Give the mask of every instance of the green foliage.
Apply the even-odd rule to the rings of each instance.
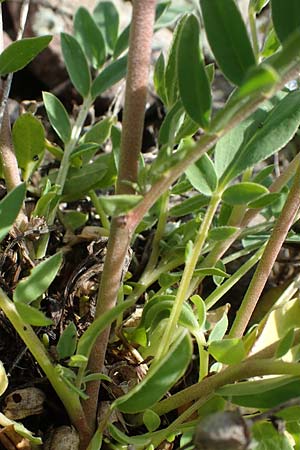
[[[24,183],[18,186],[5,197],[0,201],[0,221],[1,225],[0,230],[0,241],[2,241],[12,227],[22,206],[25,197],[26,187]]]
[[[93,68],[97,69],[101,68],[105,61],[106,57],[106,53],[105,42],[103,36],[94,19],[86,8],[80,7],[77,11],[74,18],[74,28],[75,36],[77,40],[81,46],[84,52],[87,57],[89,62]]]
[[[62,262],[62,257],[61,253],[57,253],[39,264],[33,268],[29,276],[19,282],[15,290],[13,298],[15,302],[29,304],[40,297],[48,288],[56,276]]]
[[[14,124],[12,131],[13,142],[19,166],[21,170],[24,181],[27,181],[40,164],[43,158],[45,151],[44,143],[45,141],[45,131],[40,121],[30,113],[25,113],[18,118]]]
[[[39,53],[47,47],[51,40],[53,36],[42,36],[40,37],[23,39],[12,43],[0,54],[0,75],[4,76],[10,73],[18,71],[25,67],[28,63],[32,61]]]
[[[114,2],[100,1],[92,12],[81,6],[74,16],[74,35],[61,33],[62,54],[70,80],[82,99],[74,118],[54,94],[43,92],[43,101],[50,124],[60,140],[60,147],[46,140],[44,129],[39,119],[30,113],[21,114],[13,126],[12,137],[19,168],[25,182],[7,194],[0,202],[0,268],[5,276],[7,253],[16,251],[19,256],[28,246],[28,261],[34,261],[29,275],[28,264],[20,265],[20,280],[11,287],[13,302],[0,289],[0,305],[44,371],[66,407],[72,423],[78,426],[89,383],[104,381],[109,395],[114,381],[105,374],[87,370],[93,366],[93,347],[102,333],[115,322],[117,332],[110,334],[114,346],[118,336],[116,359],[126,351],[131,369],[141,375],[141,380],[113,402],[110,408],[132,416],[130,434],[108,423],[108,414],[100,418],[100,427],[87,447],[91,450],[101,448],[103,435],[109,445],[123,444],[156,449],[166,439],[172,440],[176,434],[192,436],[199,417],[236,405],[265,410],[299,395],[299,302],[295,298],[297,279],[272,299],[272,305],[245,318],[258,323],[242,337],[235,333],[235,323],[241,320],[236,311],[246,303],[247,295],[230,294],[230,289],[244,282],[239,280],[262,258],[266,241],[274,236],[294,246],[299,243],[297,223],[287,237],[282,233],[282,209],[290,206],[290,195],[297,187],[297,158],[290,164],[300,125],[299,88],[292,92],[283,86],[299,72],[300,48],[298,2],[288,0],[284,8],[278,0],[250,0],[249,5],[252,45],[237,2],[232,0],[199,0],[186,8],[165,0],[157,3],[154,31],[168,25],[174,32],[169,52],[160,52],[154,67],[154,98],[160,97],[159,120],[144,129],[152,133],[158,148],[150,156],[141,153],[137,159],[138,175],[122,158],[127,134],[134,139],[135,123],[119,125],[123,82],[106,115],[94,117],[98,104],[97,98],[126,77],[131,82],[127,69],[130,26],[121,29],[121,21]],[[35,218],[42,218],[50,227],[55,223],[70,248],[90,236],[110,236],[105,262],[118,271],[120,282],[105,270],[99,296],[103,311],[83,332],[76,327],[85,319],[76,311],[74,322],[65,323],[61,335],[57,327],[57,356],[60,364],[54,363],[30,326],[56,327],[41,309],[61,270],[63,278],[66,269],[60,252],[48,245],[49,234],[28,241]],[[22,68],[49,43],[50,37],[25,39],[11,45],[0,56],[0,74],[4,75]],[[256,448],[298,449],[282,436],[261,421],[253,427]],[[35,200],[29,224],[7,236],[15,223],[24,201],[26,188]],[[213,100],[221,75],[235,86],[222,108],[217,113]],[[264,8],[272,8],[272,19],[263,35],[263,43],[256,46],[258,24],[256,17]],[[284,410],[290,429],[297,429],[299,410]],[[122,259],[129,241],[135,253],[130,271]],[[46,149],[50,151],[56,167],[47,172],[41,165]],[[0,387],[3,392],[8,382],[0,369]],[[255,274],[248,289],[261,289]],[[209,52],[207,39],[215,61],[205,66]],[[259,276],[272,269],[265,261]],[[95,259],[93,243],[88,248],[91,261]],[[124,184],[118,178],[125,168],[127,176]],[[254,357],[257,351],[267,352],[263,359]],[[273,158],[281,149],[280,166]],[[1,163],[1,176],[6,176],[4,159]],[[91,299],[84,295],[78,299],[79,304]],[[138,427],[143,424],[148,431],[143,435]],[[142,310],[136,318],[136,302]],[[189,413],[196,419],[186,423]],[[294,213],[300,208],[295,198]],[[185,376],[188,368],[194,377]],[[259,222],[252,221],[259,212]],[[232,298],[230,311],[227,298]],[[142,372],[147,362],[149,371]],[[92,210],[85,209],[92,202]]]
[[[87,97],[90,91],[91,83],[91,77],[86,57],[80,45],[74,37],[66,33],[61,33],[61,46],[66,67],[70,78],[73,84],[76,89],[83,97]],[[91,50],[89,46],[89,54]]]
[[[71,126],[69,118],[67,113],[63,105],[57,97],[50,93],[44,91],[43,95],[43,99],[49,120],[52,126],[58,135],[65,144],[70,140],[71,136]]]
[[[118,399],[113,403],[113,407],[118,409],[123,412],[128,413],[134,413],[142,411],[149,408],[157,402],[175,383],[182,375],[185,371],[192,355],[192,344],[189,335],[183,330],[177,338],[171,349],[169,354],[162,359],[159,363],[153,366],[145,379],[136,386],[126,395]]]
[[[246,28],[238,8],[234,0],[227,0],[226,3],[219,0],[200,0],[201,9],[203,17],[206,32],[209,43],[214,55],[224,74],[231,82],[237,85],[241,85],[249,69],[256,63],[255,58],[247,32]]]
[[[178,81],[179,93],[185,109],[191,118],[203,128],[205,128],[209,125],[211,110],[211,96],[209,80],[204,66],[202,53],[199,45],[200,27],[197,18],[193,15],[188,15],[184,21],[180,33],[178,47],[177,61]]]

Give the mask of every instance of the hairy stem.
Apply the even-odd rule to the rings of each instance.
[[[184,302],[195,270],[201,251],[206,240],[209,229],[220,200],[220,195],[217,194],[212,197],[203,220],[199,229],[191,255],[188,258],[186,262],[183,274],[171,312],[169,320],[168,320],[165,332],[163,336],[156,355],[157,360],[163,357],[168,352],[177,324],[182,308]]]
[[[1,288],[0,291],[0,307],[34,357],[46,375],[51,384],[64,405],[69,415],[70,419],[73,424],[82,435],[87,435],[90,431],[84,416],[83,410],[80,403],[78,395],[68,388],[67,386],[56,371],[43,345],[33,330],[31,326],[25,323],[20,316],[13,302],[7,296]]]
[[[299,376],[300,374],[300,365],[297,363],[291,363],[280,361],[274,361],[267,359],[255,359],[252,357],[242,363],[230,366],[219,373],[206,378],[199,383],[193,385],[185,389],[162,401],[152,408],[157,414],[162,415],[172,410],[199,399],[216,392],[217,389],[227,384],[233,383],[237,381],[257,376],[272,375],[285,375],[283,374]]]
[[[128,65],[122,136],[120,158],[120,169],[117,182],[117,194],[133,193],[132,187],[127,182],[137,182],[138,163],[142,140],[151,51],[151,46],[155,13],[156,0],[134,0],[128,59]],[[122,276],[124,262],[130,242],[130,234],[126,217],[116,217],[112,219],[110,236],[98,296],[96,311],[96,318],[115,306]],[[104,362],[110,328],[108,327],[98,338],[93,348],[89,362],[89,369],[92,373],[102,371]],[[84,408],[88,422],[95,430],[99,388],[100,383],[95,381],[88,384],[87,391],[89,398],[84,404]]]
[[[270,274],[279,252],[283,244],[289,230],[292,225],[300,205],[300,166],[299,164],[294,180],[293,184],[281,213],[275,225],[262,257],[259,262],[244,298],[241,306],[238,311],[230,332],[230,337],[242,337],[265,285]]]

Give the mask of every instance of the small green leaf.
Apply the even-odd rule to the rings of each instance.
[[[153,79],[154,85],[157,95],[161,98],[164,103],[166,103],[165,81],[165,62],[163,53],[161,53],[157,60],[155,65]]]
[[[43,92],[43,100],[49,120],[53,128],[56,132],[62,141],[66,144],[70,140],[71,136],[71,126],[69,118],[67,112],[62,104],[58,98],[54,95],[48,92]]]
[[[65,199],[69,201],[80,198],[82,195],[86,194],[89,190],[97,187],[105,177],[107,175],[111,175],[110,178],[114,179],[115,173],[115,167],[113,167],[114,162],[111,154],[106,154],[100,156],[91,163],[87,164],[80,168],[70,168],[68,174],[63,193]],[[110,169],[112,173],[109,174]]]
[[[228,226],[221,226],[212,229],[209,231],[208,238],[214,241],[222,241],[227,239],[232,236],[232,235],[238,231],[238,227]]]
[[[245,358],[246,354],[245,346],[241,339],[237,338],[232,339],[214,340],[209,346],[209,353],[219,362],[230,365],[239,363]]]
[[[249,202],[247,206],[250,208],[254,208],[255,209],[259,208],[264,208],[271,205],[277,201],[278,201],[281,196],[281,194],[279,193],[269,193],[260,197],[256,200]]]
[[[108,376],[104,374],[100,373],[92,373],[94,374],[90,374],[83,377],[83,383],[86,383],[92,381],[102,381],[113,382],[113,380]]]
[[[97,429],[88,445],[87,450],[97,450],[101,449],[102,445],[103,438],[103,434],[98,427]]]
[[[100,95],[115,84],[125,77],[127,70],[127,55],[118,59],[111,63],[106,67],[101,72],[92,83],[91,92],[93,99]]]
[[[0,362],[0,395],[1,397],[6,390],[8,385],[8,380],[6,372],[3,364],[1,360]]]
[[[141,321],[140,323],[140,327],[144,327],[147,332],[156,328],[160,321],[170,316],[170,312],[174,304],[174,296],[168,295],[159,295],[151,299],[144,308]],[[191,330],[198,329],[198,323],[191,307],[186,303],[185,303],[181,311],[179,319],[179,324]]]
[[[26,184],[22,183],[6,195],[0,202],[0,242],[2,241],[9,231],[13,225],[18,215],[23,203],[25,196],[26,188]]]
[[[201,268],[195,269],[194,274],[196,276],[202,275],[209,276],[219,277],[226,278],[227,278],[231,275],[229,275],[223,270],[217,267],[213,267],[209,268]]]
[[[192,303],[193,302],[197,309],[197,316],[199,328],[201,329],[204,327],[206,319],[206,307],[205,303],[201,297],[197,294],[193,295],[190,299]]]
[[[189,166],[185,173],[188,179],[194,188],[203,194],[209,196],[215,191],[218,185],[218,180],[214,165],[208,155],[204,154],[196,163]]]
[[[87,61],[85,56],[82,50],[80,45],[74,37],[66,33],[61,33],[61,46],[64,59],[68,73],[73,85],[82,97],[86,97],[89,95],[91,84],[91,77]]]
[[[111,53],[113,52],[117,41],[118,36],[119,22],[119,15],[117,9],[112,1],[102,1],[98,3],[93,12],[94,19],[102,33],[104,37],[107,47]]]
[[[170,209],[169,214],[172,217],[177,217],[184,216],[190,214],[197,214],[203,207],[208,205],[209,201],[208,197],[201,194],[199,194],[185,200]]]
[[[97,338],[105,328],[109,326],[114,320],[128,308],[132,306],[132,302],[126,302],[126,301],[116,306],[112,309],[106,312],[98,318],[94,320],[87,330],[83,333],[78,342],[77,348],[76,355],[82,355],[89,359],[90,353],[95,342]]]
[[[84,213],[80,211],[67,211],[62,214],[59,218],[63,224],[66,228],[73,231],[73,232],[77,229],[83,227],[81,226],[85,225],[88,220],[89,216],[88,213]]]
[[[61,335],[57,344],[56,349],[58,353],[59,359],[63,359],[71,357],[75,352],[77,343],[77,330],[75,324],[72,322],[70,322]]]
[[[173,37],[171,47],[169,51],[168,58],[166,63],[165,76],[165,85],[167,104],[168,110],[175,104],[178,99],[179,94],[178,91],[178,76],[177,78],[178,50],[179,41],[181,30],[186,20],[186,16],[183,16],[177,25],[173,33]]]
[[[30,113],[25,113],[18,117],[13,126],[12,133],[13,142],[18,162],[18,166],[22,171],[22,176],[25,181],[27,181],[33,172],[41,162],[45,152],[45,136],[44,129],[40,121]]]
[[[161,421],[159,415],[150,409],[147,409],[143,414],[143,421],[145,425],[149,432],[152,432],[158,429],[160,425]]]
[[[292,33],[297,30],[300,26],[300,2],[297,0],[285,0],[284,2],[281,0],[271,0],[272,14],[273,23],[276,33],[279,38],[281,42],[285,41],[289,36]]]
[[[237,176],[248,168],[272,155],[286,145],[295,134],[300,124],[300,91],[293,91],[288,94],[280,101],[276,105],[267,115],[261,125],[244,146],[243,144],[230,165],[229,165],[222,178],[224,184]]]
[[[165,393],[175,384],[184,373],[190,361],[192,354],[192,345],[190,335],[184,330],[176,339],[166,355],[154,365],[150,369],[146,377],[127,394],[114,401],[112,407],[116,408],[125,413],[137,413],[149,408],[162,398]]]
[[[241,99],[245,97],[249,96],[258,92],[270,91],[275,84],[280,80],[280,77],[273,67],[265,63],[259,64],[259,66],[249,70],[249,72],[244,82],[237,91],[237,96]]]
[[[34,326],[48,326],[53,324],[52,320],[46,317],[43,312],[25,303],[17,302],[16,301],[15,305],[18,312],[21,317],[24,321],[24,322]]]
[[[277,37],[277,36],[273,27],[271,27],[266,37],[263,48],[261,52],[262,57],[267,58],[274,54],[278,50],[280,46],[280,42]]]
[[[151,442],[151,438],[148,433],[146,435],[130,436],[127,434],[123,432],[117,427],[110,423],[108,427],[109,432],[113,439],[122,444],[131,444],[135,447],[142,447],[146,448],[150,450],[148,446],[149,446]]]
[[[230,205],[241,205],[246,204],[255,200],[264,195],[269,193],[268,189],[264,186],[256,183],[248,182],[242,182],[237,184],[230,186],[223,192],[222,199],[225,202]]]
[[[211,110],[211,96],[210,85],[204,65],[202,52],[199,44],[200,34],[200,26],[197,18],[192,14],[187,16],[181,28],[178,45],[178,62],[177,66],[178,74],[178,83],[180,96],[185,109],[191,118],[203,128],[205,128],[209,125]]]
[[[226,313],[224,313],[222,317],[216,324],[210,334],[208,340],[208,342],[209,346],[212,342],[216,341],[220,341],[224,336],[227,330],[228,326],[228,318]]]
[[[33,301],[39,298],[48,288],[56,276],[59,269],[62,261],[62,257],[61,253],[57,253],[43,261],[33,268],[29,276],[19,282],[14,292],[13,298],[14,302],[18,303],[22,303],[29,304]]]
[[[121,195],[103,196],[99,196],[99,200],[106,214],[110,216],[116,216],[120,215],[125,214],[136,206],[144,197],[140,195],[127,195]]]
[[[256,62],[247,31],[238,7],[234,0],[227,0],[225,3],[224,0],[200,0],[201,9],[208,41],[218,63],[225,76],[233,83],[237,85],[241,84],[249,68],[253,66]]]
[[[70,163],[76,167],[82,167],[82,165],[87,164],[89,163],[99,148],[99,144],[87,143],[82,143],[73,150],[70,156]]]
[[[181,100],[178,100],[171,108],[168,112],[163,121],[159,131],[159,135],[158,140],[160,145],[170,145],[174,142],[176,133],[178,132],[183,122],[184,116],[184,109]]]
[[[119,36],[116,43],[114,51],[114,58],[116,58],[119,56],[128,48],[129,42],[130,26],[126,26],[128,27],[125,27],[121,34]]]
[[[280,341],[277,348],[275,357],[277,358],[281,358],[282,357],[289,351],[293,344],[294,340],[295,331],[294,328],[289,329]]]
[[[221,395],[226,398],[229,398],[232,403],[247,407],[263,409],[271,408],[283,402],[295,397],[300,396],[300,388],[299,377],[291,376],[279,376],[269,379],[255,380],[226,385],[217,390],[217,394]]]
[[[255,441],[255,450],[294,450],[299,446],[294,446],[293,440],[290,436],[285,433],[281,433],[276,429],[272,423],[268,423],[264,421],[264,422],[255,423],[252,429],[254,441]]]
[[[7,75],[9,73],[15,72],[23,68],[39,54],[43,49],[47,47],[51,40],[53,36],[40,36],[42,37],[29,38],[25,38],[14,42],[7,47],[0,55],[0,75],[3,76]]]
[[[97,145],[102,145],[110,136],[112,126],[114,122],[114,119],[110,117],[106,117],[106,118],[98,122],[91,127],[86,133],[83,137],[84,142],[93,142],[99,144]]]
[[[77,11],[75,15],[74,22],[74,28],[75,36],[77,40],[81,46],[87,58],[94,69],[99,69],[104,64],[106,57],[105,41],[101,32],[94,19],[86,8],[80,7]]]

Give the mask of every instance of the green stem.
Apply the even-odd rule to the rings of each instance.
[[[160,243],[162,239],[164,233],[168,215],[168,209],[169,191],[166,191],[162,196],[160,200],[160,210],[158,222],[155,234],[153,240],[152,245],[152,249],[145,271],[151,273],[155,268],[159,257],[160,251],[159,252],[160,247]]]
[[[183,274],[169,319],[167,323],[166,329],[156,355],[157,360],[164,356],[167,353],[173,337],[182,308],[182,306],[185,300],[201,251],[206,240],[209,229],[218,205],[220,201],[220,194],[217,193],[212,196],[202,223],[198,232],[192,253],[186,262]]]
[[[80,136],[83,126],[93,101],[90,95],[84,99],[83,103],[80,108],[79,113],[74,124],[72,128],[72,132],[70,141],[66,143],[64,151],[59,170],[57,176],[56,180],[56,184],[59,185],[59,194],[62,194],[64,187],[67,175],[69,168],[70,156],[76,145]]]
[[[298,211],[300,204],[300,165],[299,165],[290,191],[284,206],[274,228],[261,259],[258,265],[242,303],[238,311],[230,332],[230,337],[241,337],[247,326],[265,285],[281,248],[289,230],[292,225]]]
[[[110,223],[100,203],[95,191],[94,190],[90,190],[89,193],[89,195],[93,203],[97,213],[99,216],[103,227],[107,230],[111,229],[110,228]]]
[[[90,95],[84,99],[83,103],[80,108],[79,112],[74,125],[72,128],[71,138],[69,142],[66,143],[61,161],[56,180],[56,184],[59,186],[58,195],[62,195],[69,168],[70,156],[76,146],[90,108],[93,102]],[[49,234],[45,234],[45,235],[41,237],[36,247],[36,257],[37,259],[41,258],[45,256],[49,240]],[[57,204],[50,213],[47,221],[49,225],[53,225],[55,219],[58,206]]]
[[[213,307],[218,300],[224,296],[226,292],[227,292],[253,267],[260,259],[262,255],[265,248],[266,244],[263,244],[255,254],[244,264],[227,280],[220,286],[213,291],[205,300],[207,310]]]
[[[30,325],[26,324],[18,313],[14,304],[8,297],[2,289],[0,289],[0,307],[36,360],[44,372],[55,391],[63,403],[67,411],[71,421],[75,426],[79,433],[89,432],[89,427],[85,420],[84,414],[82,408],[78,395],[71,391],[58,375],[43,345],[40,341]]]
[[[291,375],[300,376],[300,367],[299,363],[291,363],[280,361],[275,361],[267,359],[255,359],[252,357],[239,364],[228,367],[219,373],[206,378],[199,383],[197,383],[185,389],[162,401],[152,408],[157,414],[162,415],[170,411],[178,408],[193,401],[205,398],[210,395],[216,393],[217,389],[227,384],[233,383],[237,381],[257,376],[274,375]]]
[[[135,303],[146,290],[154,283],[158,280],[161,274],[169,272],[173,270],[184,263],[184,257],[178,257],[168,262],[162,261],[153,271],[145,270],[140,279],[138,285],[134,289],[132,293],[126,299]]]

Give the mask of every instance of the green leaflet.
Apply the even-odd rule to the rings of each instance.
[[[177,69],[178,73],[178,83],[180,96],[185,109],[191,118],[203,128],[205,128],[209,125],[211,110],[211,98],[210,83],[204,66],[203,57],[199,41],[200,37],[200,26],[197,18],[191,13],[184,21],[179,34],[178,51],[177,55],[178,59]]]
[[[89,69],[87,60],[80,45],[74,37],[66,33],[61,33],[61,46],[64,59],[68,73],[73,85],[82,97],[86,97],[89,95],[91,84],[91,77]]]
[[[43,126],[40,121],[30,113],[25,113],[18,117],[13,126],[12,133],[13,142],[18,162],[18,165],[22,172],[22,176],[25,181],[27,181],[31,175],[41,162],[45,152],[45,135]]]
[[[5,196],[0,202],[0,243],[9,231],[13,225],[15,221],[22,206],[24,200],[26,189],[26,185],[23,183],[17,187]]]
[[[272,17],[273,23],[276,33],[279,38],[281,42],[285,41],[290,34],[300,27],[300,2],[297,0],[271,0],[272,13]]]
[[[49,120],[53,128],[63,142],[66,143],[70,140],[71,136],[71,126],[68,114],[64,106],[56,96],[48,92],[43,92],[43,100]]]
[[[14,292],[13,298],[14,302],[19,302],[29,304],[35,300],[43,294],[48,288],[56,276],[59,269],[62,261],[62,257],[61,253],[57,253],[40,263],[32,269],[30,275],[19,282]]]
[[[74,22],[74,28],[75,36],[77,40],[81,46],[88,60],[94,69],[98,69],[104,64],[106,57],[106,53],[105,42],[102,34],[94,19],[86,8],[80,7],[77,11],[75,15]]]
[[[207,36],[210,46],[219,65],[225,76],[233,83],[237,85],[241,84],[249,68],[256,64],[255,58],[246,28],[238,8],[234,0],[200,0],[201,9]]]
[[[40,36],[42,37],[29,38],[25,38],[18,41],[14,42],[7,47],[0,55],[0,75],[3,76],[9,73],[15,72],[23,68],[33,59],[45,48],[46,48],[52,39],[52,36]]]
[[[168,354],[162,358],[159,362],[152,366],[144,379],[127,394],[115,400],[112,406],[125,413],[137,413],[149,408],[162,398],[165,393],[169,390],[184,373],[192,355],[192,343],[189,334],[184,330],[179,335],[176,340],[170,348]]]
[[[267,115],[263,122],[258,125],[259,127],[253,134],[245,145],[242,144],[235,156],[225,171],[221,179],[222,185],[225,185],[231,180],[236,177],[249,167],[253,167],[254,165],[270,156],[282,148],[289,142],[296,132],[300,123],[300,91],[294,91],[285,96]]]

